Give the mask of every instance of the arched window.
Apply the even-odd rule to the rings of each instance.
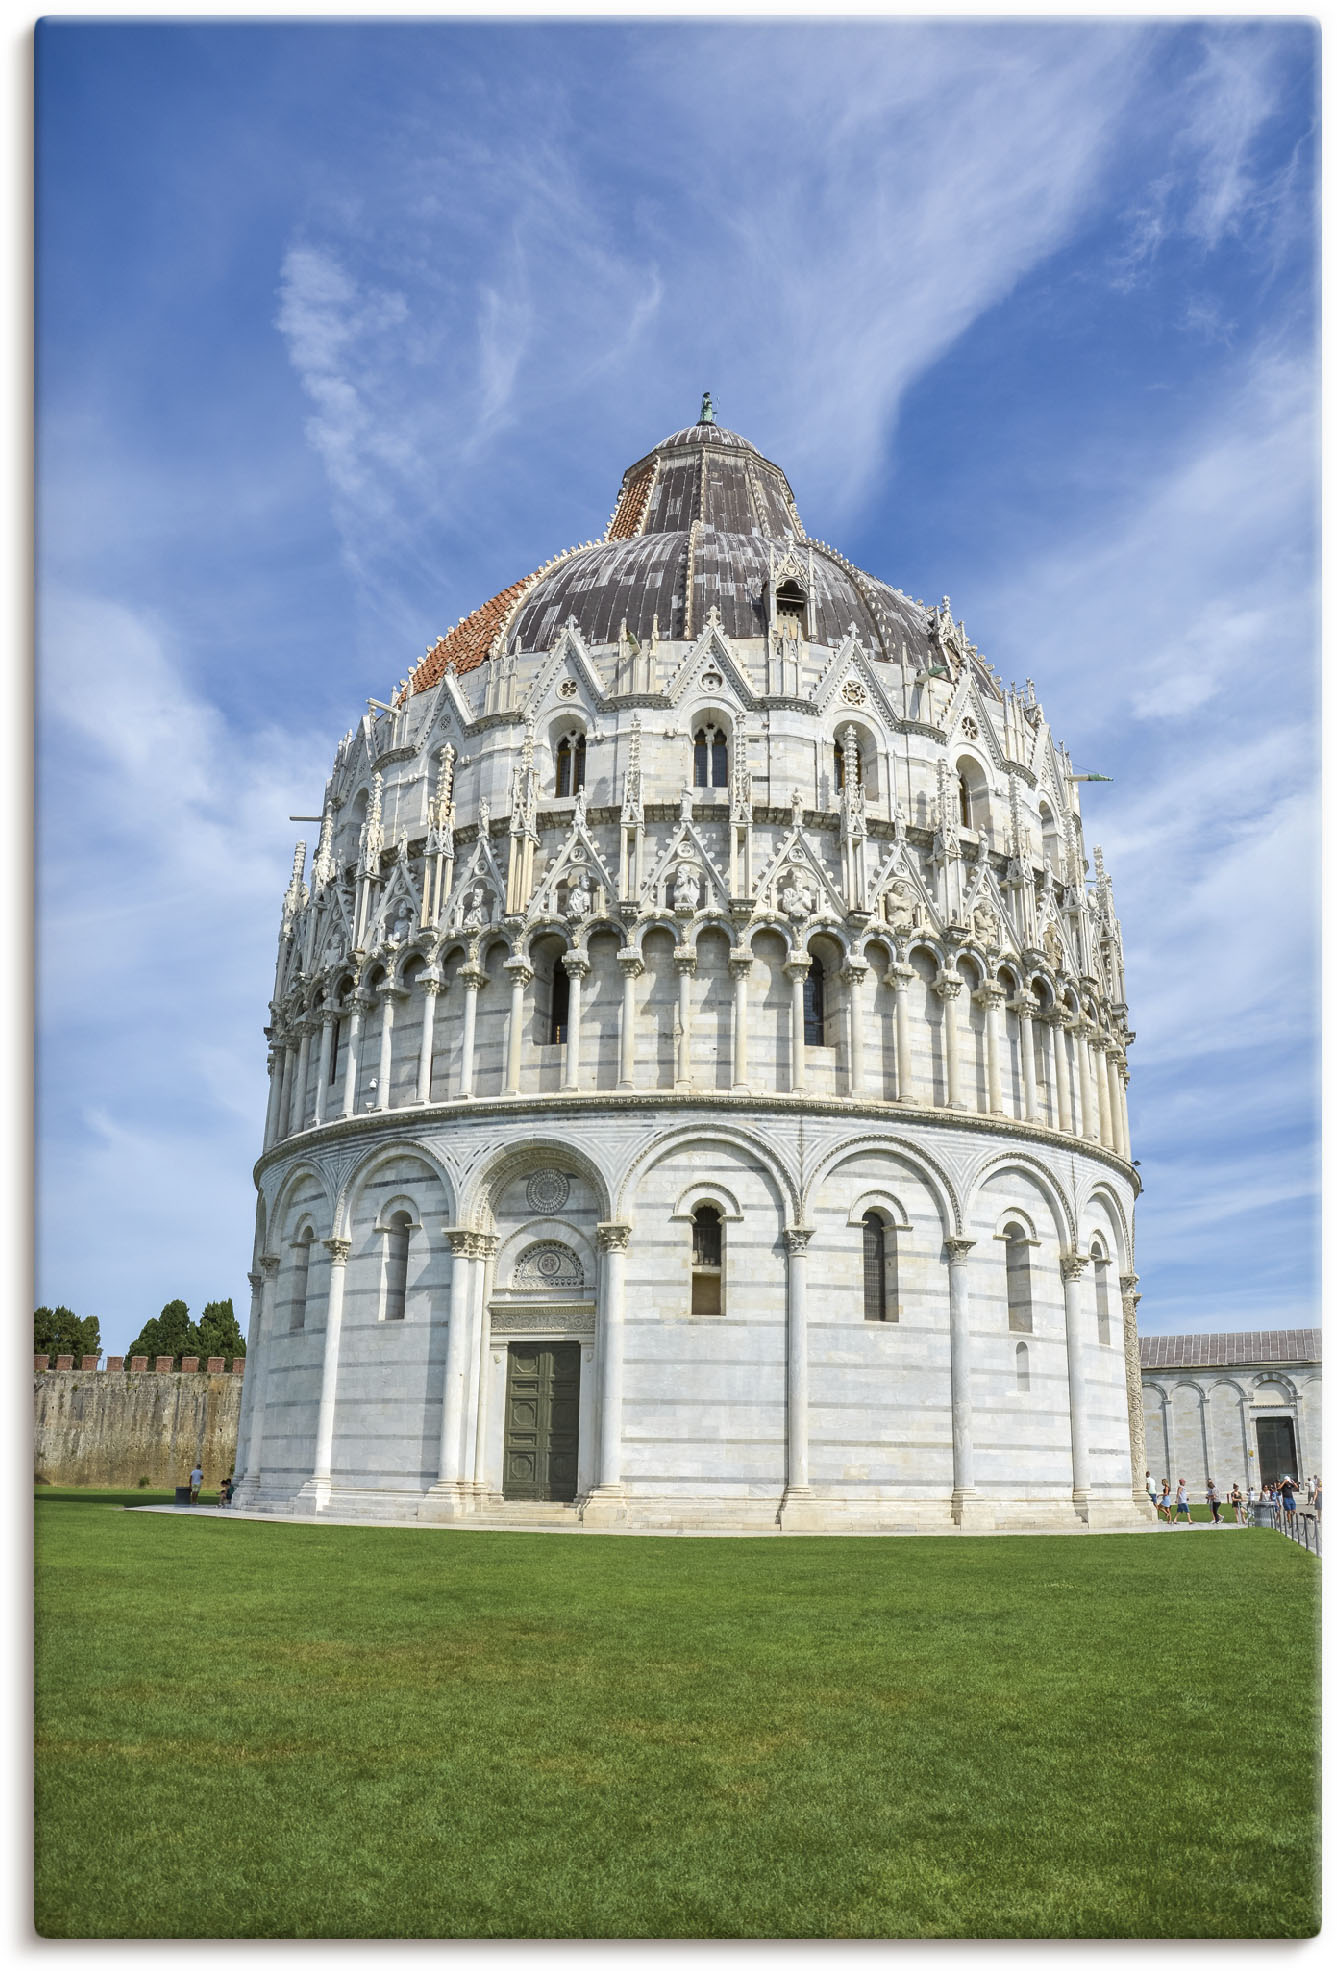
[[[776,629],[778,637],[801,641],[806,637],[806,598],[798,583],[788,579],[776,589]]]
[[[292,1246],[292,1279],[289,1323],[291,1331],[303,1330],[305,1324],[309,1277],[310,1253],[314,1234],[308,1225],[299,1234]]]
[[[823,967],[819,958],[813,956],[803,985],[804,1045],[821,1046],[826,1044],[825,980]]]
[[[970,790],[965,775],[958,771],[957,778],[959,821],[962,826],[969,828],[973,826]]]
[[[1103,1345],[1109,1345],[1111,1340],[1110,1301],[1108,1278],[1109,1259],[1107,1254],[1099,1242],[1094,1242],[1091,1251],[1095,1284],[1098,1341]]]
[[[554,962],[552,975],[549,1043],[554,1044],[564,1043],[567,1038],[569,1018],[569,998],[570,984],[569,977],[559,956]]]
[[[719,1209],[710,1205],[700,1205],[692,1215],[691,1313],[695,1316],[717,1316],[723,1313],[722,1280],[723,1225]]]
[[[1054,815],[1047,803],[1042,802],[1040,806],[1040,817],[1042,833],[1042,852],[1044,863],[1053,875],[1061,876],[1063,862],[1061,833]]]
[[[391,1216],[386,1231],[384,1320],[404,1320],[405,1310],[411,1219],[408,1213],[401,1210]]]
[[[899,1320],[896,1232],[894,1226],[888,1226],[878,1212],[870,1210],[863,1216],[863,1288],[864,1316],[865,1320],[893,1322]]]
[[[330,1087],[336,1083],[339,1064],[339,1055],[342,1021],[337,1012],[331,1024],[330,1066],[328,1079]]]
[[[1028,1236],[1024,1226],[1014,1222],[1005,1227],[1003,1236],[1006,1244],[1006,1279],[1009,1328],[1015,1332],[1032,1333],[1032,1309]]]
[[[564,736],[559,742],[556,751],[556,798],[572,797],[585,786],[586,738],[582,733]]]
[[[1019,1392],[1027,1392],[1030,1387],[1029,1353],[1027,1344],[1019,1342],[1016,1347],[1016,1385]]]
[[[728,787],[728,755],[727,736],[721,728],[712,724],[707,724],[697,730],[694,739],[694,785],[698,787]]]

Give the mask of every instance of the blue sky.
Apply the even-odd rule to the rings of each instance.
[[[337,737],[460,615],[564,546],[602,533],[624,468],[713,394],[721,417],[787,468],[808,530],[916,597],[947,594],[1003,677],[1030,678],[1079,765],[1115,776],[1086,793],[1087,830],[1112,868],[1129,961],[1143,1331],[1307,1324],[1317,1319],[1316,31],[1301,21],[369,23],[45,22],[39,30],[39,1297],[97,1315],[114,1351],[168,1298],[245,1300],[274,943],[298,814],[316,811]]]

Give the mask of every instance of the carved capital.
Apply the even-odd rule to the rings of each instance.
[[[446,1228],[445,1235],[450,1245],[454,1257],[473,1258],[473,1245],[476,1235],[470,1228]]]
[[[1089,1263],[1089,1254],[1069,1253],[1061,1256],[1060,1263],[1061,1275],[1065,1283],[1080,1281],[1084,1267]]]
[[[417,982],[422,991],[430,996],[434,996],[442,990],[444,982],[439,975],[425,971],[420,976]]]
[[[331,1264],[342,1266],[347,1260],[351,1251],[351,1240],[344,1238],[331,1238],[323,1242],[330,1255]]]
[[[404,999],[407,995],[405,989],[390,981],[386,981],[376,988],[376,996],[384,1004]]]
[[[811,969],[811,960],[805,956],[790,959],[786,961],[783,968],[787,978],[792,982],[805,980]]]
[[[503,969],[514,981],[527,988],[534,978],[534,970],[524,959],[516,957],[504,961]]]
[[[783,1236],[788,1251],[791,1255],[798,1256],[805,1254],[813,1233],[813,1227],[786,1227]]]
[[[1119,1275],[1119,1283],[1122,1294],[1126,1297],[1133,1295],[1135,1290],[1139,1283],[1139,1277],[1134,1271]]]
[[[948,974],[935,981],[932,988],[935,994],[945,1001],[954,1001],[960,994],[963,988],[963,980],[958,976]]]
[[[967,1260],[969,1254],[977,1241],[959,1237],[949,1237],[943,1242],[950,1266],[963,1265]]]
[[[627,1251],[632,1227],[626,1223],[609,1221],[599,1223],[596,1228],[596,1234],[600,1248],[605,1251]]]
[[[248,1273],[247,1277],[253,1293],[258,1293],[262,1288],[264,1277],[263,1273],[257,1270]]]
[[[675,970],[680,976],[685,975],[689,976],[695,973],[697,965],[697,956],[694,949],[684,946],[676,946],[674,950],[674,960]]]
[[[636,979],[643,975],[645,969],[643,960],[635,950],[630,948],[623,948],[617,952],[617,962],[625,977]]]
[[[566,952],[562,958],[562,965],[569,978],[583,980],[588,974],[591,968],[589,959],[581,952]]]
[[[856,990],[860,988],[867,976],[869,968],[867,962],[850,960],[843,967],[840,974],[842,981],[849,985]]]
[[[971,995],[974,1002],[987,1010],[993,1010],[1003,1005],[1006,999],[1006,989],[997,981],[988,981]]]
[[[461,966],[457,975],[468,991],[479,992],[488,982],[488,974],[479,966],[471,962]]]
[[[264,1278],[271,1280],[275,1278],[279,1272],[281,1261],[278,1255],[266,1254],[260,1256],[258,1263]]]
[[[889,967],[886,976],[886,982],[893,991],[899,991],[909,985],[916,975],[913,968],[905,964],[897,963]]]
[[[1017,994],[1010,1003],[1010,1009],[1016,1014],[1019,1019],[1032,1019],[1039,1010],[1039,1002],[1032,994],[1022,992]]]
[[[728,966],[731,977],[736,980],[740,979],[747,979],[750,975],[754,961],[751,954],[731,954],[728,960]]]

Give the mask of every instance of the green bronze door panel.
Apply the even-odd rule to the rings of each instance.
[[[580,1344],[559,1342],[531,1343],[510,1343],[508,1351],[503,1478],[503,1497],[522,1500],[570,1500],[575,1498],[577,1477]]]
[[[1285,1417],[1256,1419],[1261,1484],[1276,1486],[1283,1477],[1298,1479],[1294,1425],[1291,1419]]]

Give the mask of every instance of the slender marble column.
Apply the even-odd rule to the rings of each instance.
[[[975,1241],[962,1238],[948,1238],[944,1242],[948,1263],[949,1309],[951,1364],[950,1372],[953,1464],[952,1517],[960,1524],[975,1493],[973,1462],[973,1419],[971,1385],[971,1340],[969,1320],[968,1258]]]
[[[278,1108],[276,1137],[280,1139],[289,1135],[289,1118],[295,1051],[291,1045],[285,1042],[283,1049],[281,1087]]]
[[[310,1017],[302,1021],[301,1037],[296,1076],[292,1094],[292,1112],[289,1123],[289,1134],[299,1133],[305,1124],[306,1092],[310,1055],[310,1046],[314,1027]]]
[[[1120,1063],[1118,1079],[1118,1111],[1121,1133],[1122,1153],[1126,1161],[1131,1159],[1131,1142],[1127,1095],[1129,1076],[1126,1063]]]
[[[1084,1021],[1078,1016],[1071,1020],[1069,1029],[1072,1035],[1076,1094],[1074,1124],[1075,1133],[1089,1140],[1093,1131],[1093,1107],[1087,1057]]]
[[[1077,1029],[1082,1075],[1084,1137],[1093,1142],[1100,1142],[1099,1107],[1097,1093],[1097,1080],[1091,1043],[1095,1030],[1089,1021],[1083,1020]]]
[[[1109,1080],[1106,1067],[1104,1038],[1097,1033],[1090,1042],[1091,1046],[1098,1107],[1099,1129],[1099,1141],[1104,1147],[1114,1148],[1109,1097]]]
[[[332,1238],[323,1242],[330,1257],[329,1284],[314,1467],[311,1481],[314,1487],[324,1487],[326,1498],[332,1474],[332,1447],[347,1259],[351,1250],[351,1241],[345,1238]],[[317,1492],[317,1510],[323,1501]]]
[[[349,1020],[342,1111],[344,1118],[354,1115],[359,1074],[363,1009],[371,1003],[370,996],[359,990],[348,996]]]
[[[936,981],[933,990],[943,1003],[942,1022],[945,1078],[945,1106],[954,1109],[961,1109],[965,1106],[961,1099],[960,1089],[959,1038],[957,1018],[957,1005],[963,982],[959,976],[948,975]]]
[[[908,993],[910,984],[915,975],[912,967],[897,964],[889,967],[886,980],[895,995],[895,1102],[908,1103],[913,1100],[913,1070],[912,1066]]]
[[[277,1051],[271,1046],[268,1057],[269,1090],[263,1140],[263,1147],[266,1151],[276,1139],[282,1076]]]
[[[1136,1503],[1146,1507],[1148,1495],[1145,1490],[1146,1442],[1140,1351],[1136,1317],[1138,1276],[1133,1271],[1119,1276],[1122,1302],[1124,1350],[1132,1497]]]
[[[330,1071],[333,1037],[337,1016],[333,1011],[326,1009],[321,1016],[321,1035],[313,1113],[313,1127],[320,1127],[324,1121]]]
[[[783,968],[791,984],[791,1075],[790,1092],[801,1092],[805,1083],[804,984],[810,969],[810,961],[805,957],[788,960]]]
[[[505,1094],[513,1096],[520,1095],[525,1002],[525,994],[534,977],[533,969],[522,958],[514,957],[505,961],[503,970],[509,974],[511,982],[511,1000],[507,1039],[507,1056]]]
[[[611,1221],[598,1224],[597,1234],[602,1256],[602,1302],[599,1338],[599,1490],[604,1493],[621,1489],[622,1427],[625,1317],[625,1269],[631,1226],[625,1223]]]
[[[1116,1048],[1112,1046],[1105,1056],[1109,1081],[1109,1092],[1111,1147],[1122,1157],[1127,1158],[1127,1147],[1123,1134],[1121,1113],[1122,1073],[1119,1055]]]
[[[1028,995],[1023,993],[1017,996],[1013,1006],[1018,1018],[1023,1081],[1023,1118],[1032,1122],[1038,1120],[1037,1095],[1034,1052],[1034,1038],[1031,1024],[1036,1002]]]
[[[442,1418],[436,1490],[444,1488],[457,1493],[462,1474],[461,1437],[470,1349],[471,1323],[475,1271],[481,1271],[481,1249],[478,1235],[468,1229],[456,1228],[446,1232],[452,1252],[449,1322],[443,1388]]]
[[[1073,1490],[1074,1505],[1080,1518],[1087,1518],[1090,1498],[1089,1445],[1086,1386],[1082,1342],[1080,1281],[1089,1256],[1072,1252],[1061,1259],[1064,1298],[1069,1396]]]
[[[581,1033],[582,1009],[582,983],[590,969],[590,961],[581,953],[567,952],[561,960],[569,980],[569,991],[567,1037],[564,1053],[564,1072],[562,1086],[564,1090],[576,1090],[580,1084]]]
[[[753,960],[749,954],[738,954],[730,957],[729,968],[734,987],[732,1045],[732,1087],[734,1092],[745,1093],[748,1089],[748,1032],[749,1012],[748,989]]]
[[[496,1235],[480,1235],[483,1258],[478,1285],[479,1301],[474,1330],[474,1367],[466,1448],[467,1452],[465,1477],[476,1493],[486,1490],[483,1478],[485,1459],[490,1357],[490,1305],[495,1276],[496,1256],[501,1241]]]
[[[247,1338],[246,1371],[243,1388],[244,1450],[240,1442],[234,1465],[234,1476],[239,1486],[244,1481],[252,1489],[258,1485],[261,1470],[260,1459],[263,1439],[264,1399],[268,1378],[269,1356],[272,1340],[272,1313],[276,1280],[281,1265],[278,1255],[260,1255],[257,1270],[248,1276],[252,1289],[252,1304]]]
[[[789,1227],[783,1232],[788,1254],[787,1285],[787,1410],[786,1500],[809,1493],[808,1426],[808,1362],[806,1296],[806,1260],[811,1228]]]
[[[435,1021],[438,996],[443,982],[435,973],[424,972],[420,975],[419,982],[423,995],[423,1003],[416,1090],[416,1100],[419,1105],[427,1105],[431,1103]]]
[[[1073,1130],[1073,1118],[1069,1069],[1067,1053],[1067,1023],[1063,1012],[1055,1010],[1046,1016],[1052,1039],[1058,1106],[1058,1127],[1070,1135]]]
[[[618,951],[617,958],[622,974],[622,1000],[619,1030],[619,1089],[633,1089],[635,1084],[636,1025],[636,981],[643,975],[644,965],[638,954],[629,947]]]
[[[458,975],[465,989],[461,1046],[461,1062],[459,1095],[461,1099],[472,1099],[475,1068],[475,1050],[478,991],[487,983],[487,975],[472,957],[460,968]]]
[[[395,1003],[401,996],[400,989],[388,983],[377,988],[382,1004],[382,1011],[379,1046],[375,1107],[378,1111],[390,1108],[392,1069],[392,1038]]]
[[[997,1116],[1003,1113],[1001,1085],[1000,1038],[999,1028],[1002,1008],[1005,996],[1003,987],[994,981],[989,981],[974,997],[984,1007],[985,1020],[986,1075],[988,1112]]]
[[[674,952],[674,961],[678,984],[675,1085],[678,1090],[688,1089],[692,1084],[691,1049],[692,1019],[691,989],[696,966],[696,953],[689,947],[678,945]]]
[[[864,1073],[864,1023],[863,988],[868,972],[868,964],[852,960],[843,968],[841,976],[847,987],[848,1005],[848,1035],[849,1095],[854,1099],[860,1099],[863,1093]]]

